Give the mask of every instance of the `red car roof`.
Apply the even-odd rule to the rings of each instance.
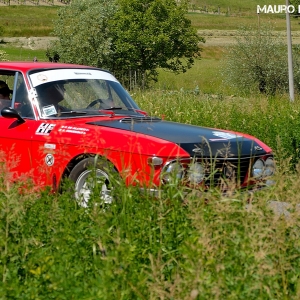
[[[59,63],[47,62],[31,62],[16,61],[12,62],[0,62],[0,71],[1,69],[12,70],[18,70],[24,72],[26,72],[33,69],[54,68],[93,68],[95,67],[72,64]]]

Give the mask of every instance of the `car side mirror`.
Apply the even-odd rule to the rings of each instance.
[[[17,119],[19,123],[24,123],[25,121],[19,114],[15,109],[8,107],[6,107],[1,110],[1,115],[5,118],[13,119]]]

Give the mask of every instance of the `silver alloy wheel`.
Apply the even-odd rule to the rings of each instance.
[[[111,191],[108,187],[109,179],[108,175],[103,171],[99,169],[95,169],[95,176],[93,176],[94,171],[88,169],[83,171],[77,179],[75,183],[75,196],[80,206],[87,207],[89,202],[92,191],[96,184],[101,184],[100,200],[104,203],[108,204],[112,203]]]

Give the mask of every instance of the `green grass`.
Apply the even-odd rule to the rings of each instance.
[[[221,70],[222,58],[224,57],[225,51],[222,47],[215,46],[211,47],[203,47],[203,51],[201,55],[201,59],[196,60],[192,68],[185,73],[177,74],[168,71],[160,70],[159,73],[158,82],[153,85],[154,89],[173,90],[178,90],[182,89],[191,90],[195,89],[197,87],[204,93],[211,93],[215,94],[220,93],[230,93],[227,88],[223,86],[222,81]]]
[[[189,13],[188,16],[192,23],[192,26],[200,30],[210,29],[211,30],[219,30],[224,31],[224,35],[227,35],[226,30],[236,30],[243,26],[257,26],[258,22],[258,17],[255,11],[253,13],[243,16],[233,16],[219,15],[207,14],[193,13]],[[286,30],[286,23],[285,16],[272,14],[259,14],[260,22],[271,23],[275,30]],[[296,18],[291,18],[291,27],[295,30],[300,30],[299,22]]]
[[[36,50],[32,50],[27,48],[21,47],[23,46],[18,47],[4,46],[2,48],[0,43],[0,49],[4,50],[8,55],[8,60],[13,61],[33,61],[34,57],[35,57],[40,61],[46,61],[47,59],[45,54],[45,50],[41,49]]]
[[[184,196],[182,189],[174,186],[164,189],[158,197],[142,194],[138,189],[115,186],[115,202],[104,210],[100,206],[78,207],[70,193],[59,195],[52,194],[47,191],[41,194],[29,190],[25,193],[20,193],[21,187],[9,185],[1,176],[0,193],[0,258],[0,299],[116,299],[120,300],[143,299],[290,299],[299,300],[300,290],[299,215],[295,209],[300,200],[298,190],[300,177],[298,173],[289,176],[285,174],[286,169],[281,168],[274,188],[252,194],[237,194],[225,197],[214,190],[204,194],[192,193]],[[268,202],[275,199],[290,202],[289,217],[274,215]]]
[[[58,6],[37,6],[15,5],[9,6],[1,6],[0,13],[0,25],[3,26],[4,32],[3,37],[13,37],[48,36],[53,29],[53,21],[57,16]]]

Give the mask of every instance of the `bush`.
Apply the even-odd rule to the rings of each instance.
[[[223,72],[225,82],[235,88],[241,94],[247,94],[250,92],[257,92],[265,94],[274,95],[278,92],[281,93],[287,91],[289,86],[288,79],[287,47],[282,38],[278,37],[278,34],[274,33],[270,26],[261,26],[258,28],[244,28],[240,29],[236,38],[236,44],[228,49],[228,54],[226,58],[226,66]],[[294,71],[296,87],[299,91],[299,51],[294,51]]]

